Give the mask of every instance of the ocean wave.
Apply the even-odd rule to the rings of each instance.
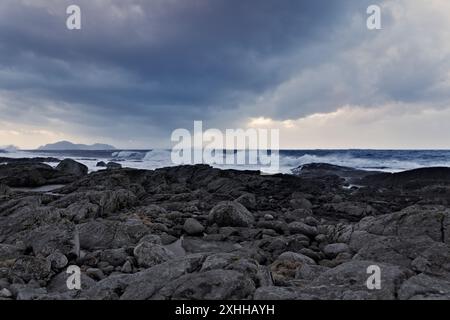
[[[120,160],[141,160],[145,157],[146,153],[147,152],[135,151],[120,151],[112,153],[112,157],[115,159]]]
[[[309,163],[325,163],[365,170],[373,170],[391,172],[395,172],[414,169],[426,166],[430,167],[443,166],[450,166],[450,160],[436,159],[435,161],[431,161],[428,159],[418,158],[400,159],[392,157],[391,158],[377,157],[376,156],[369,158],[354,156],[349,153],[322,155],[306,154],[299,156],[280,156],[280,166],[283,168],[296,168]]]

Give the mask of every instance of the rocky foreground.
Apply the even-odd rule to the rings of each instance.
[[[40,162],[53,159],[13,161],[0,165],[0,299],[291,299],[450,299],[450,168],[421,169],[398,174],[370,173],[326,165],[310,165],[296,171],[296,175],[261,176],[258,172],[224,171],[203,165],[168,168],[152,171],[129,169],[104,170],[87,175],[87,168],[71,160],[63,160],[55,169]],[[81,267],[81,290],[69,290],[67,268],[74,265]],[[379,266],[381,273],[381,288],[369,290],[365,282],[371,276],[366,269],[373,265]],[[26,188],[47,186],[55,184],[66,185],[56,190],[39,192]]]

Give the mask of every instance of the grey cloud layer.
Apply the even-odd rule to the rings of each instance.
[[[269,116],[275,119],[294,118],[317,112],[330,111],[344,104],[375,104],[391,100],[402,101],[436,99],[436,78],[440,78],[439,65],[428,60],[417,70],[404,74],[402,69],[414,67],[415,59],[399,59],[399,66],[391,66],[386,62],[378,68],[375,64],[389,44],[365,30],[365,8],[373,1],[223,0],[151,0],[43,1],[7,0],[0,3],[0,93],[3,97],[2,118],[11,121],[40,122],[44,125],[64,124],[67,130],[88,132],[108,136],[127,136],[135,138],[143,134],[163,135],[177,127],[190,126],[193,119],[209,120],[218,126],[241,120],[245,116]],[[66,7],[74,2],[82,7],[83,27],[80,32],[65,29]],[[359,44],[373,40],[374,44],[369,52]]]

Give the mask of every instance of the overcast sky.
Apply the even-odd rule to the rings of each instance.
[[[80,143],[109,143],[121,148],[170,147],[170,133],[177,128],[192,129],[194,120],[203,120],[206,128],[236,128],[259,127],[279,128],[282,148],[450,148],[450,0],[338,0],[85,0],[1,0],[0,5],[0,145],[14,144],[25,149],[64,139]],[[369,31],[366,27],[366,9],[372,3],[382,7],[382,30]],[[66,7],[72,4],[80,5],[82,14],[82,30],[66,29]]]

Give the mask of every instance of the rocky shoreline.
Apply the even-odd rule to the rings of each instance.
[[[450,168],[426,168],[395,174],[362,171],[322,164],[307,165],[294,171],[295,175],[265,176],[253,171],[218,170],[205,165],[172,167],[150,171],[115,167],[88,174],[86,167],[66,158],[55,168],[42,163],[60,161],[56,159],[10,160],[2,158],[0,169],[0,299],[254,299],[304,299],[450,299]],[[67,285],[67,266],[78,266],[81,270],[81,290],[70,290]],[[366,284],[368,278],[367,267],[376,265],[381,269],[381,288],[369,289]],[[16,188],[35,188],[49,185],[65,185],[50,192],[22,191]]]

